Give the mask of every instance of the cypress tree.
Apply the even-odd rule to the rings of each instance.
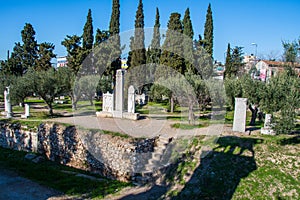
[[[183,20],[183,33],[191,39],[193,39],[194,35],[192,24],[190,16],[190,11],[188,7],[185,12],[185,14]]]
[[[130,68],[135,67],[137,67],[136,68],[130,71],[130,79],[129,81],[138,89],[138,93],[141,95],[146,76],[145,67],[141,65],[147,64],[146,63],[146,53],[144,41],[145,40],[144,31],[144,20],[143,5],[142,0],[140,0],[139,3],[138,8],[136,12],[135,27],[134,38],[130,41],[134,43],[131,45],[130,64]]]
[[[180,19],[181,15],[178,13],[172,13],[169,20],[168,24],[168,28],[166,34],[166,38],[163,45],[163,51],[160,59],[160,63],[167,66],[172,67],[180,73],[184,74],[184,62],[183,58],[179,55],[177,54],[183,52],[182,41],[183,40],[182,36],[183,30],[182,24]]]
[[[110,74],[113,79],[114,79],[115,75],[117,69],[120,69],[121,65],[120,56],[121,56],[121,52],[120,35],[119,36],[120,30],[120,5],[119,0],[113,0],[112,11],[109,28],[109,32],[110,36],[114,37],[111,42],[109,51],[111,51],[109,54],[110,58],[112,58],[113,59],[110,65],[106,70],[106,74]]]
[[[92,49],[94,40],[93,31],[93,24],[92,24],[93,22],[91,13],[91,9],[89,9],[88,12],[87,18],[86,22],[84,26],[82,38],[83,39],[82,46],[85,49]]]
[[[33,27],[30,23],[26,23],[23,30],[21,32],[23,44],[23,57],[22,61],[23,73],[26,73],[27,69],[34,66],[35,61],[37,58],[38,45],[36,40],[35,39],[35,32]]]
[[[167,84],[171,84],[170,87],[176,88],[176,84],[171,78],[178,75],[172,70],[174,70],[182,74],[184,73],[184,59],[178,54],[183,52],[182,42],[184,41],[182,36],[183,30],[182,24],[180,19],[181,15],[178,13],[172,13],[169,20],[168,24],[168,28],[166,34],[166,38],[163,45],[163,51],[160,58],[160,66],[156,70],[155,75],[155,79],[163,81],[167,79]],[[168,94],[170,102],[170,111],[173,112],[174,110],[174,104],[175,96],[171,89],[166,91],[166,94]]]
[[[144,41],[145,40],[144,33],[144,20],[143,5],[142,0],[140,0],[139,3],[138,8],[136,12],[135,26],[135,30],[133,44],[132,54],[130,66],[132,67],[139,66],[146,63],[146,57]]]
[[[183,41],[184,49],[185,67],[185,68],[188,72],[195,73],[195,70],[194,70],[192,65],[193,61],[193,39],[194,35],[190,14],[189,8],[187,8],[185,12],[184,18],[183,21],[183,25],[184,43]]]
[[[153,32],[153,37],[150,45],[147,52],[147,61],[149,69],[149,73],[150,75],[154,75],[155,71],[155,64],[159,64],[160,60],[161,51],[160,46],[160,39],[161,41],[160,32],[160,19],[159,10],[160,9],[156,8],[156,14],[154,27]]]
[[[206,19],[204,30],[204,39],[206,44],[205,45],[205,49],[208,54],[213,58],[213,21],[211,8],[211,4],[210,3],[207,10]]]
[[[231,50],[230,43],[228,43],[227,51],[226,55],[225,68],[224,75],[224,79],[228,77],[228,79],[231,75],[231,69],[232,71],[231,67],[232,69],[231,62]]]

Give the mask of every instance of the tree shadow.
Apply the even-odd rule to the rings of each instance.
[[[217,147],[205,157],[201,159],[201,163],[197,169],[194,172],[190,180],[185,185],[182,191],[176,196],[171,199],[225,199],[223,200],[231,199],[241,179],[248,176],[253,171],[257,169],[255,158],[255,153],[253,149],[255,144],[262,143],[262,139],[243,138],[231,136],[220,137],[217,143]]]
[[[298,134],[294,136],[293,137],[281,139],[279,142],[280,145],[293,145],[300,144],[300,134]]]
[[[257,144],[262,143],[262,139],[247,138],[243,138],[232,136],[223,136],[217,141],[217,145],[209,154],[202,158],[200,164],[194,171],[189,181],[185,183],[183,188],[180,192],[174,191],[174,196],[170,199],[217,199],[225,199],[223,200],[231,199],[237,187],[242,179],[257,169],[255,158],[254,145]],[[122,200],[139,199],[163,199],[172,185],[168,184],[163,185],[153,185],[149,190],[136,194],[131,194],[121,198]],[[176,177],[180,176],[178,168],[179,167],[179,163],[172,165],[171,169],[167,173],[167,177]]]

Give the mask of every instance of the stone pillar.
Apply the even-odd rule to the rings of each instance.
[[[261,128],[261,134],[270,135],[276,135],[275,131],[272,128],[271,124],[272,114],[265,114],[265,119],[264,126],[265,127]]]
[[[7,88],[4,90],[4,100],[5,112],[7,112],[8,111],[7,104],[8,95]]]
[[[241,132],[245,132],[246,126],[246,118],[247,102],[247,98],[235,98],[235,105],[234,116],[233,127],[233,131]]]
[[[5,101],[6,109],[7,109],[6,112],[7,112],[6,114],[6,118],[11,118],[12,116],[12,108],[10,100],[10,88],[8,87],[7,86],[5,91],[6,91]]]
[[[119,69],[118,71],[117,69],[116,78],[115,95],[115,111],[122,112],[124,111],[124,80],[125,70],[121,69]]]
[[[29,104],[25,104],[25,116],[28,117],[30,116],[30,108]]]
[[[128,113],[135,113],[135,90],[133,86],[131,85],[128,89]]]

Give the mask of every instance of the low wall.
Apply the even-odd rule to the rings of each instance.
[[[75,126],[66,126],[55,124],[46,123],[40,125],[36,131],[23,130],[20,124],[14,124],[2,123],[0,126],[1,130],[0,137],[0,146],[17,150],[37,152],[44,155],[50,160],[58,162],[62,164],[81,169],[95,172],[110,178],[125,181],[137,180],[135,176],[139,176],[151,157],[157,138],[147,139],[142,139],[126,138],[102,133],[97,131],[77,130]]]

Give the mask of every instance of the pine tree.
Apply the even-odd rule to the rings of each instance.
[[[3,69],[2,68],[3,73],[7,75],[11,75],[22,76],[26,71],[23,67],[23,49],[22,45],[18,42],[19,43],[15,43],[15,45],[11,54],[11,55],[4,64]]]
[[[51,64],[51,59],[56,57],[54,53],[53,52],[55,47],[52,43],[48,43],[44,42],[44,43],[39,44],[38,53],[38,58],[35,62],[35,70],[39,71],[44,70],[42,71],[46,71],[52,67]]]
[[[95,45],[99,45],[103,42],[106,41],[109,37],[109,31],[105,30],[102,30],[102,32],[99,28],[96,30],[95,43],[94,45],[97,46]]]
[[[138,93],[141,94],[142,90],[145,80],[145,66],[141,66],[145,64],[146,64],[146,53],[144,41],[145,40],[144,31],[144,20],[143,5],[142,0],[140,0],[139,3],[137,11],[136,10],[135,29],[133,43],[131,51],[130,60],[130,68],[136,67],[134,69],[130,71],[130,77],[129,81],[138,89]]]
[[[205,49],[208,54],[213,58],[213,21],[211,8],[211,4],[210,3],[207,10],[206,19],[204,30],[204,39],[206,44],[205,45]]]
[[[35,32],[32,25],[30,23],[26,23],[23,30],[21,32],[23,44],[23,54],[22,65],[24,73],[26,73],[27,69],[31,67],[34,67],[35,61],[37,58],[38,45],[36,40],[35,39]]]
[[[82,43],[82,47],[85,49],[92,49],[94,40],[93,31],[93,23],[92,25],[93,21],[92,18],[91,9],[89,9],[88,12],[87,18],[86,22],[84,26],[82,38],[83,42]]]
[[[193,64],[193,39],[194,35],[190,14],[189,8],[187,8],[183,19],[183,25],[184,43],[183,41],[184,49],[185,67],[188,72],[191,73],[195,73],[195,71],[192,64]]]

